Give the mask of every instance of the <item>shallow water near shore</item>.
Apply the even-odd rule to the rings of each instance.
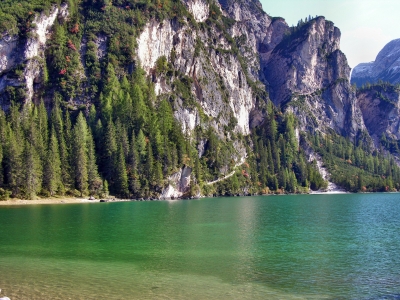
[[[134,202],[87,204],[13,206],[0,206],[0,286],[2,294],[14,299],[311,299],[400,299],[400,194],[339,194],[217,198],[188,201]]]

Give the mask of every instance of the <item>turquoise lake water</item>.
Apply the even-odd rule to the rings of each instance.
[[[400,194],[341,194],[218,198],[184,201],[101,203],[0,207],[0,295],[16,299],[400,299]]]

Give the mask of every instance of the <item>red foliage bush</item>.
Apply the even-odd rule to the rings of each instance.
[[[79,25],[77,22],[70,30],[70,32],[75,34],[79,32]]]
[[[71,40],[69,40],[67,44],[67,47],[75,51],[78,49],[76,47]]]

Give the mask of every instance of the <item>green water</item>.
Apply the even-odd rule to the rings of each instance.
[[[347,195],[316,195],[202,199],[193,201],[135,202],[0,207],[0,286],[2,294],[14,299],[400,299],[400,194],[375,194]]]

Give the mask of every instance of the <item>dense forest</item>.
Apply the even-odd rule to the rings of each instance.
[[[309,137],[312,147],[322,156],[326,167],[331,174],[331,180],[347,190],[354,192],[376,192],[395,191],[400,189],[400,168],[396,163],[394,157],[382,149],[370,149],[369,146],[362,143],[352,143],[350,140],[333,133],[330,135],[322,136],[320,133]]]
[[[55,95],[53,107],[49,110],[44,104],[19,106],[14,103],[9,112],[0,114],[1,162],[0,192],[2,198],[19,197],[30,199],[39,196],[71,195],[75,196],[92,195],[103,198],[109,193],[126,198],[146,198],[157,197],[168,181],[168,176],[183,166],[191,166],[195,179],[189,196],[197,195],[200,191],[207,195],[227,195],[278,192],[307,192],[309,187],[316,189],[323,187],[325,183],[313,164],[309,164],[304,153],[299,147],[294,133],[295,121],[293,116],[280,114],[269,101],[267,120],[248,137],[241,136],[249,146],[247,162],[237,168],[236,173],[227,180],[214,185],[206,184],[235,168],[232,154],[236,151],[231,141],[222,140],[211,126],[197,127],[193,136],[183,134],[180,124],[175,120],[170,99],[155,98],[152,83],[145,78],[142,69],[137,69],[129,79],[125,77],[119,81],[109,66],[109,83],[100,95],[98,108],[94,104],[87,111],[69,110],[63,103],[60,95]],[[203,140],[207,141],[204,155],[199,158],[198,145]]]

